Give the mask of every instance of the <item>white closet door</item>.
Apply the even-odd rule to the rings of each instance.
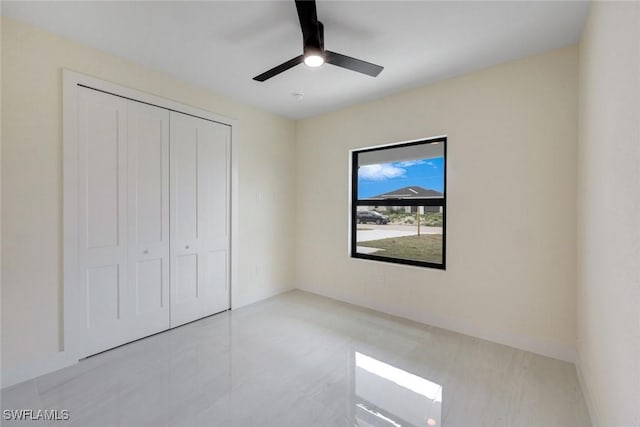
[[[84,88],[79,88],[78,176],[79,200],[79,275],[81,310],[81,357],[88,356],[170,328],[169,295],[169,111]]]
[[[177,326],[225,310],[229,308],[228,262],[229,236],[229,191],[230,127],[224,125],[178,113],[171,112],[170,125],[170,160],[171,164],[170,179],[171,206],[170,210],[171,246],[171,327]]]
[[[82,345],[81,356],[87,356],[121,344],[126,341],[128,334],[126,322],[128,306],[125,296],[127,292],[127,211],[121,208],[127,205],[127,157],[126,100],[84,88],[79,88],[79,151],[78,155],[79,177],[79,250],[78,255],[81,310],[80,331]]]
[[[127,125],[128,131],[128,204],[128,274],[127,301],[131,302],[129,315],[131,323],[129,340],[137,339],[170,328],[169,297],[169,111],[129,100]]]

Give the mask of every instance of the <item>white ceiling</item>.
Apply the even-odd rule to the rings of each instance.
[[[263,83],[255,82],[251,78],[276,65],[302,53],[301,35],[294,1],[130,2],[55,2],[2,1],[2,14],[67,37],[244,102],[294,119],[305,118],[383,96],[388,94],[577,42],[587,15],[588,3],[580,1],[507,1],[501,2],[415,1],[318,1],[318,18],[325,24],[325,48],[385,66],[377,79],[326,64],[317,70],[301,65]],[[305,97],[298,101],[291,93],[301,93]]]

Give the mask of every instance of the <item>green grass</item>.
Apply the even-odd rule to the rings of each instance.
[[[434,263],[442,263],[442,235],[425,234],[420,236],[411,236],[391,238],[356,243],[359,246],[369,247],[381,249],[381,251],[373,253],[376,255],[398,258],[408,259]]]

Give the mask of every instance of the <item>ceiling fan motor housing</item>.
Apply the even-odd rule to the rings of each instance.
[[[322,23],[318,21],[317,30],[316,34],[312,34],[316,37],[310,37],[306,40],[303,41],[303,53],[305,57],[312,55],[320,56],[324,58],[324,27]]]
[[[254,80],[263,82],[299,64],[304,63],[310,67],[318,67],[325,63],[354,71],[374,77],[376,77],[384,68],[378,65],[324,49],[324,28],[322,23],[317,19],[316,6],[315,0],[294,0],[297,10],[303,38],[303,54],[298,56],[271,69],[255,77]]]

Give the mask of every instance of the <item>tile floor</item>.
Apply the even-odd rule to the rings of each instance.
[[[591,426],[573,365],[471,337],[416,323],[299,291],[293,291],[241,309],[221,314],[94,356],[66,369],[2,390],[2,409],[65,409],[69,411],[70,421],[3,422],[2,425],[43,425],[160,427],[167,426],[280,426],[308,427],[319,426],[436,426],[455,427],[490,426],[494,427],[543,426],[573,427]]]

